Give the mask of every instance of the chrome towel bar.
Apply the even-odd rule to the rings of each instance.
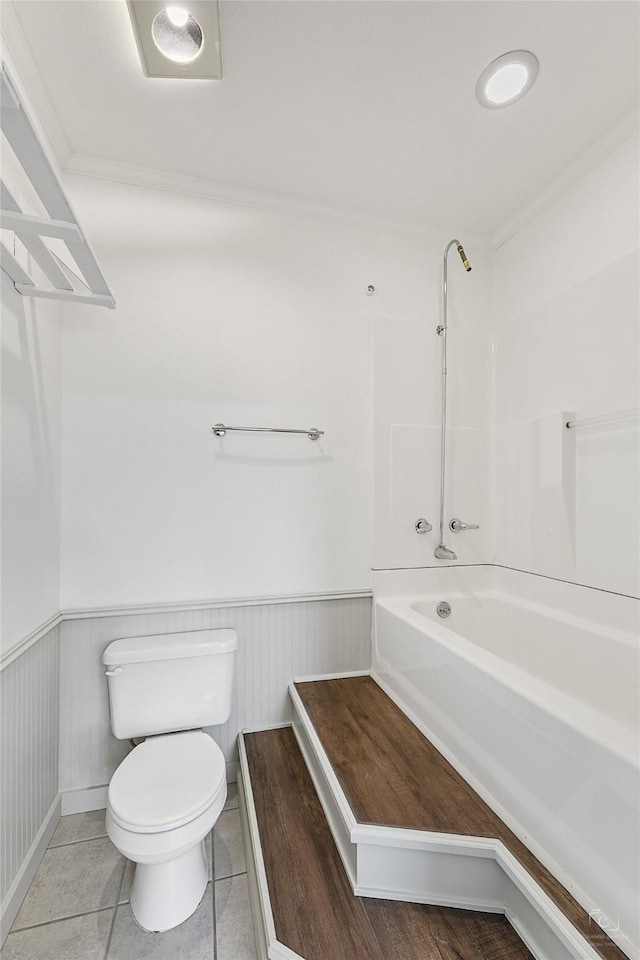
[[[324,435],[324,431],[318,429],[314,427],[307,429],[272,428],[268,427],[244,427],[230,426],[220,423],[216,423],[212,428],[214,435],[218,437],[224,437],[228,431],[251,432],[260,432],[286,434],[305,434],[310,440],[317,441],[319,437]]]

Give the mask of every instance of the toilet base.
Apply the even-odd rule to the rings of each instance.
[[[136,863],[131,894],[131,910],[138,925],[148,932],[164,932],[177,926],[186,920],[194,913],[202,899],[208,882],[208,867],[204,840],[177,858],[162,863]]]

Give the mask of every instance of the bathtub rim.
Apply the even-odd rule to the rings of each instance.
[[[379,656],[377,641],[378,609],[384,610],[447,649],[457,654],[493,679],[499,678],[511,692],[533,704],[582,736],[587,737],[633,768],[640,769],[638,733],[632,727],[604,714],[567,693],[554,687],[461,635],[443,623],[437,623],[411,607],[411,603],[427,599],[424,594],[419,596],[406,594],[401,596],[373,597],[373,645],[372,672],[381,676],[380,661],[386,659]],[[468,593],[459,593],[459,599],[468,598]],[[456,596],[451,592],[448,597],[453,600]]]
[[[434,606],[443,599],[448,600],[483,600],[488,599],[501,601],[510,606],[525,610],[591,633],[598,631],[605,632],[607,637],[618,643],[640,651],[640,634],[635,634],[630,630],[615,626],[603,620],[595,620],[523,597],[503,589],[493,588],[481,591],[446,591],[446,596],[442,596],[442,592],[416,595],[408,594],[390,595],[374,599],[403,600],[409,602],[415,611],[432,623],[446,625],[417,609],[413,604],[420,603],[433,602]]]

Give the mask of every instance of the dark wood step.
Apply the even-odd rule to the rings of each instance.
[[[358,822],[497,839],[501,840],[545,892],[604,960],[627,960],[625,955],[588,915],[563,886],[513,833],[371,678],[367,676],[323,681],[296,683],[296,688]]]
[[[306,960],[532,960],[532,956],[502,915],[354,896],[308,772],[290,727],[244,735],[260,838],[277,938]]]

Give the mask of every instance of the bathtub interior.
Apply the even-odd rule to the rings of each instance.
[[[485,592],[470,597],[457,595],[449,598],[452,613],[444,620],[437,616],[436,608],[441,596],[408,598],[410,608],[433,623],[452,631],[529,674],[619,722],[636,728],[640,720],[640,653],[637,634],[617,629],[608,623],[597,623],[505,594]]]
[[[533,678],[619,723],[635,734],[640,726],[640,601],[635,598],[606,592],[507,569],[483,565],[466,567],[427,568],[397,571],[377,571],[374,575],[374,601],[393,601],[405,600],[407,610],[430,621],[423,629],[435,629],[440,637],[443,631],[449,631]],[[436,606],[443,599],[451,605],[451,615],[444,620],[437,615]]]

